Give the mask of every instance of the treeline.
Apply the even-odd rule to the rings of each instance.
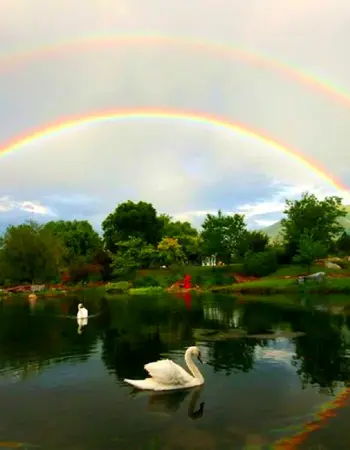
[[[99,236],[88,221],[51,221],[42,226],[32,221],[16,226],[9,226],[0,241],[0,284],[5,286],[24,283],[57,282],[104,281],[113,279],[126,280],[137,270],[165,266],[201,265],[204,259],[215,255],[217,263],[224,264],[242,263],[245,274],[261,276],[274,272],[279,264],[289,264],[295,262],[308,266],[316,259],[324,257],[331,253],[350,253],[350,238],[339,223],[339,219],[347,214],[339,197],[329,197],[319,201],[313,194],[305,193],[300,200],[286,202],[285,217],[282,221],[281,238],[271,242],[263,231],[248,231],[243,214],[223,215],[220,210],[216,215],[207,214],[199,231],[188,222],[177,221],[167,215],[158,213],[152,204],[141,201],[137,203],[130,201],[120,204],[106,218],[102,224],[103,236]]]

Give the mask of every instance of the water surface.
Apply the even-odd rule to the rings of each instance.
[[[287,305],[282,299],[274,303],[247,301],[230,296],[140,297],[103,297],[97,292],[89,292],[80,297],[39,300],[32,306],[25,300],[11,298],[0,303],[0,448],[23,442],[46,450],[152,449],[167,450],[198,449],[215,450],[292,448],[341,450],[350,448],[350,408],[346,404],[346,386],[349,380],[350,320],[346,308],[329,306],[329,301],[318,299],[312,302],[296,301],[294,305]],[[145,378],[144,364],[167,356],[182,365],[185,348],[194,344],[200,347],[205,363],[199,367],[206,380],[204,387],[175,393],[157,393],[137,392],[123,382],[124,378]],[[92,315],[85,326],[78,326],[75,316],[78,304],[82,299]],[[333,418],[316,415],[337,399],[341,400]]]

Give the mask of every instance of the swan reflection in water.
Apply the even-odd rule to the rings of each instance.
[[[200,419],[204,413],[204,402],[201,402],[197,410],[195,409],[201,393],[203,386],[199,386],[190,389],[186,389],[168,392],[164,391],[136,391],[130,394],[134,399],[147,396],[148,398],[148,410],[152,413],[164,414],[167,415],[175,412],[179,410],[181,405],[188,396],[188,403],[187,416],[193,420]]]
[[[78,334],[82,334],[83,330],[83,329],[88,323],[88,318],[78,318],[77,321],[78,327],[78,331],[77,329]]]

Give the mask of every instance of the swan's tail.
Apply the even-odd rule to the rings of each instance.
[[[147,378],[143,380],[138,380],[124,379],[124,383],[125,382],[129,384],[138,389],[145,390],[164,390],[164,386],[163,388],[162,386],[157,384],[152,378]]]

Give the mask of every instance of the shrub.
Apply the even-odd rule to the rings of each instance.
[[[102,278],[101,274],[102,266],[93,264],[89,264],[85,263],[86,264],[79,264],[69,267],[69,274],[70,280],[74,283],[78,283],[84,281],[84,282],[91,281],[100,281]]]
[[[105,288],[107,292],[112,293],[123,293],[129,290],[132,286],[132,284],[127,281],[119,281],[119,282],[107,284]]]
[[[135,288],[148,287],[155,287],[160,286],[160,284],[158,280],[151,276],[146,275],[135,280],[133,284]]]
[[[276,254],[277,264],[280,265],[288,265],[292,263],[292,257],[285,247],[278,247],[274,249],[272,250],[274,250]]]
[[[245,275],[261,277],[269,275],[277,270],[277,261],[276,252],[272,250],[267,251],[253,254],[249,254],[245,257],[244,264],[244,271]]]
[[[134,295],[148,295],[159,294],[164,292],[164,290],[162,287],[158,286],[154,286],[152,287],[146,287],[136,288],[132,288],[129,290],[129,294]]]

